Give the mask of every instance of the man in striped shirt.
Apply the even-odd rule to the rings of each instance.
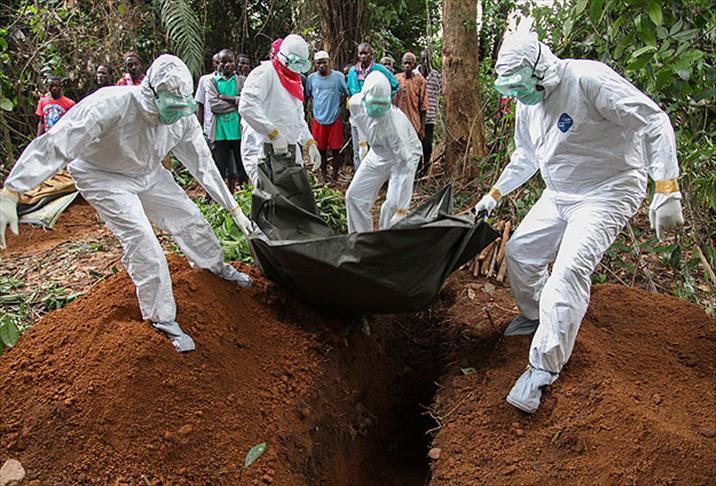
[[[427,86],[428,106],[425,118],[425,128],[423,140],[423,161],[418,173],[421,176],[427,174],[430,166],[432,151],[432,144],[438,106],[438,97],[441,92],[442,86],[442,76],[437,70],[430,68],[429,59],[426,51],[422,51],[418,70],[422,76],[426,79]]]

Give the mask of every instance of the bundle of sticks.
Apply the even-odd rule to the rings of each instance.
[[[475,257],[473,261],[469,263],[469,271],[471,271],[474,277],[483,276],[488,277],[495,277],[498,282],[504,282],[507,274],[507,266],[505,256],[505,249],[510,236],[510,232],[512,224],[509,220],[500,221],[495,225],[495,229],[503,234],[482,250],[480,254]]]

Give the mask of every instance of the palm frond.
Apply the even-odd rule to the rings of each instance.
[[[176,53],[187,65],[194,76],[202,74],[204,47],[202,27],[198,16],[191,4],[191,0],[158,0],[160,20]]]

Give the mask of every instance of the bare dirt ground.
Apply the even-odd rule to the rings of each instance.
[[[670,296],[617,285],[595,285],[590,309],[582,326],[572,360],[545,396],[539,412],[531,417],[514,410],[503,399],[527,362],[529,338],[501,338],[501,331],[517,311],[506,287],[459,270],[430,310],[419,313],[347,319],[315,312],[249,269],[257,284],[247,291],[188,266],[181,256],[169,255],[180,322],[197,341],[197,352],[179,356],[161,335],[140,319],[133,286],[119,264],[120,248],[87,204],[74,204],[52,232],[24,227],[19,238],[10,238],[8,251],[1,255],[0,275],[23,278],[26,293],[50,281],[85,294],[64,308],[43,316],[0,361],[0,460],[18,458],[28,471],[28,484],[194,485],[281,484],[286,485],[653,484],[713,484],[716,480],[716,322],[696,306]],[[269,445],[264,455],[242,473],[245,455],[251,447],[263,441]]]

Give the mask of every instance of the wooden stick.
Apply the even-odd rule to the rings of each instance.
[[[501,283],[504,281],[507,271],[507,266],[506,259],[503,259],[500,265],[496,280]]]
[[[491,264],[495,257],[500,241],[500,237],[493,242],[491,250],[485,259],[482,263],[481,269],[481,273],[483,276],[487,276],[489,272]]]
[[[504,226],[502,237],[502,243],[501,243],[497,257],[497,264],[499,265],[503,262],[506,248],[506,245],[509,240],[511,226],[511,222],[507,221]]]
[[[473,267],[472,272],[474,278],[478,277],[480,268],[480,264],[479,255],[474,258],[473,263]]]
[[[499,254],[499,249],[501,246],[499,243],[501,241],[501,237],[496,240],[498,242],[496,245],[492,255],[488,271],[488,275],[486,276],[490,277],[494,275],[494,273],[498,252]]]
[[[716,284],[716,275],[702,251],[700,246],[696,245],[696,251],[703,266],[706,272],[713,284]]]
[[[494,241],[493,241],[483,249],[477,257],[477,261],[481,261],[485,260],[492,249],[494,245]]]

